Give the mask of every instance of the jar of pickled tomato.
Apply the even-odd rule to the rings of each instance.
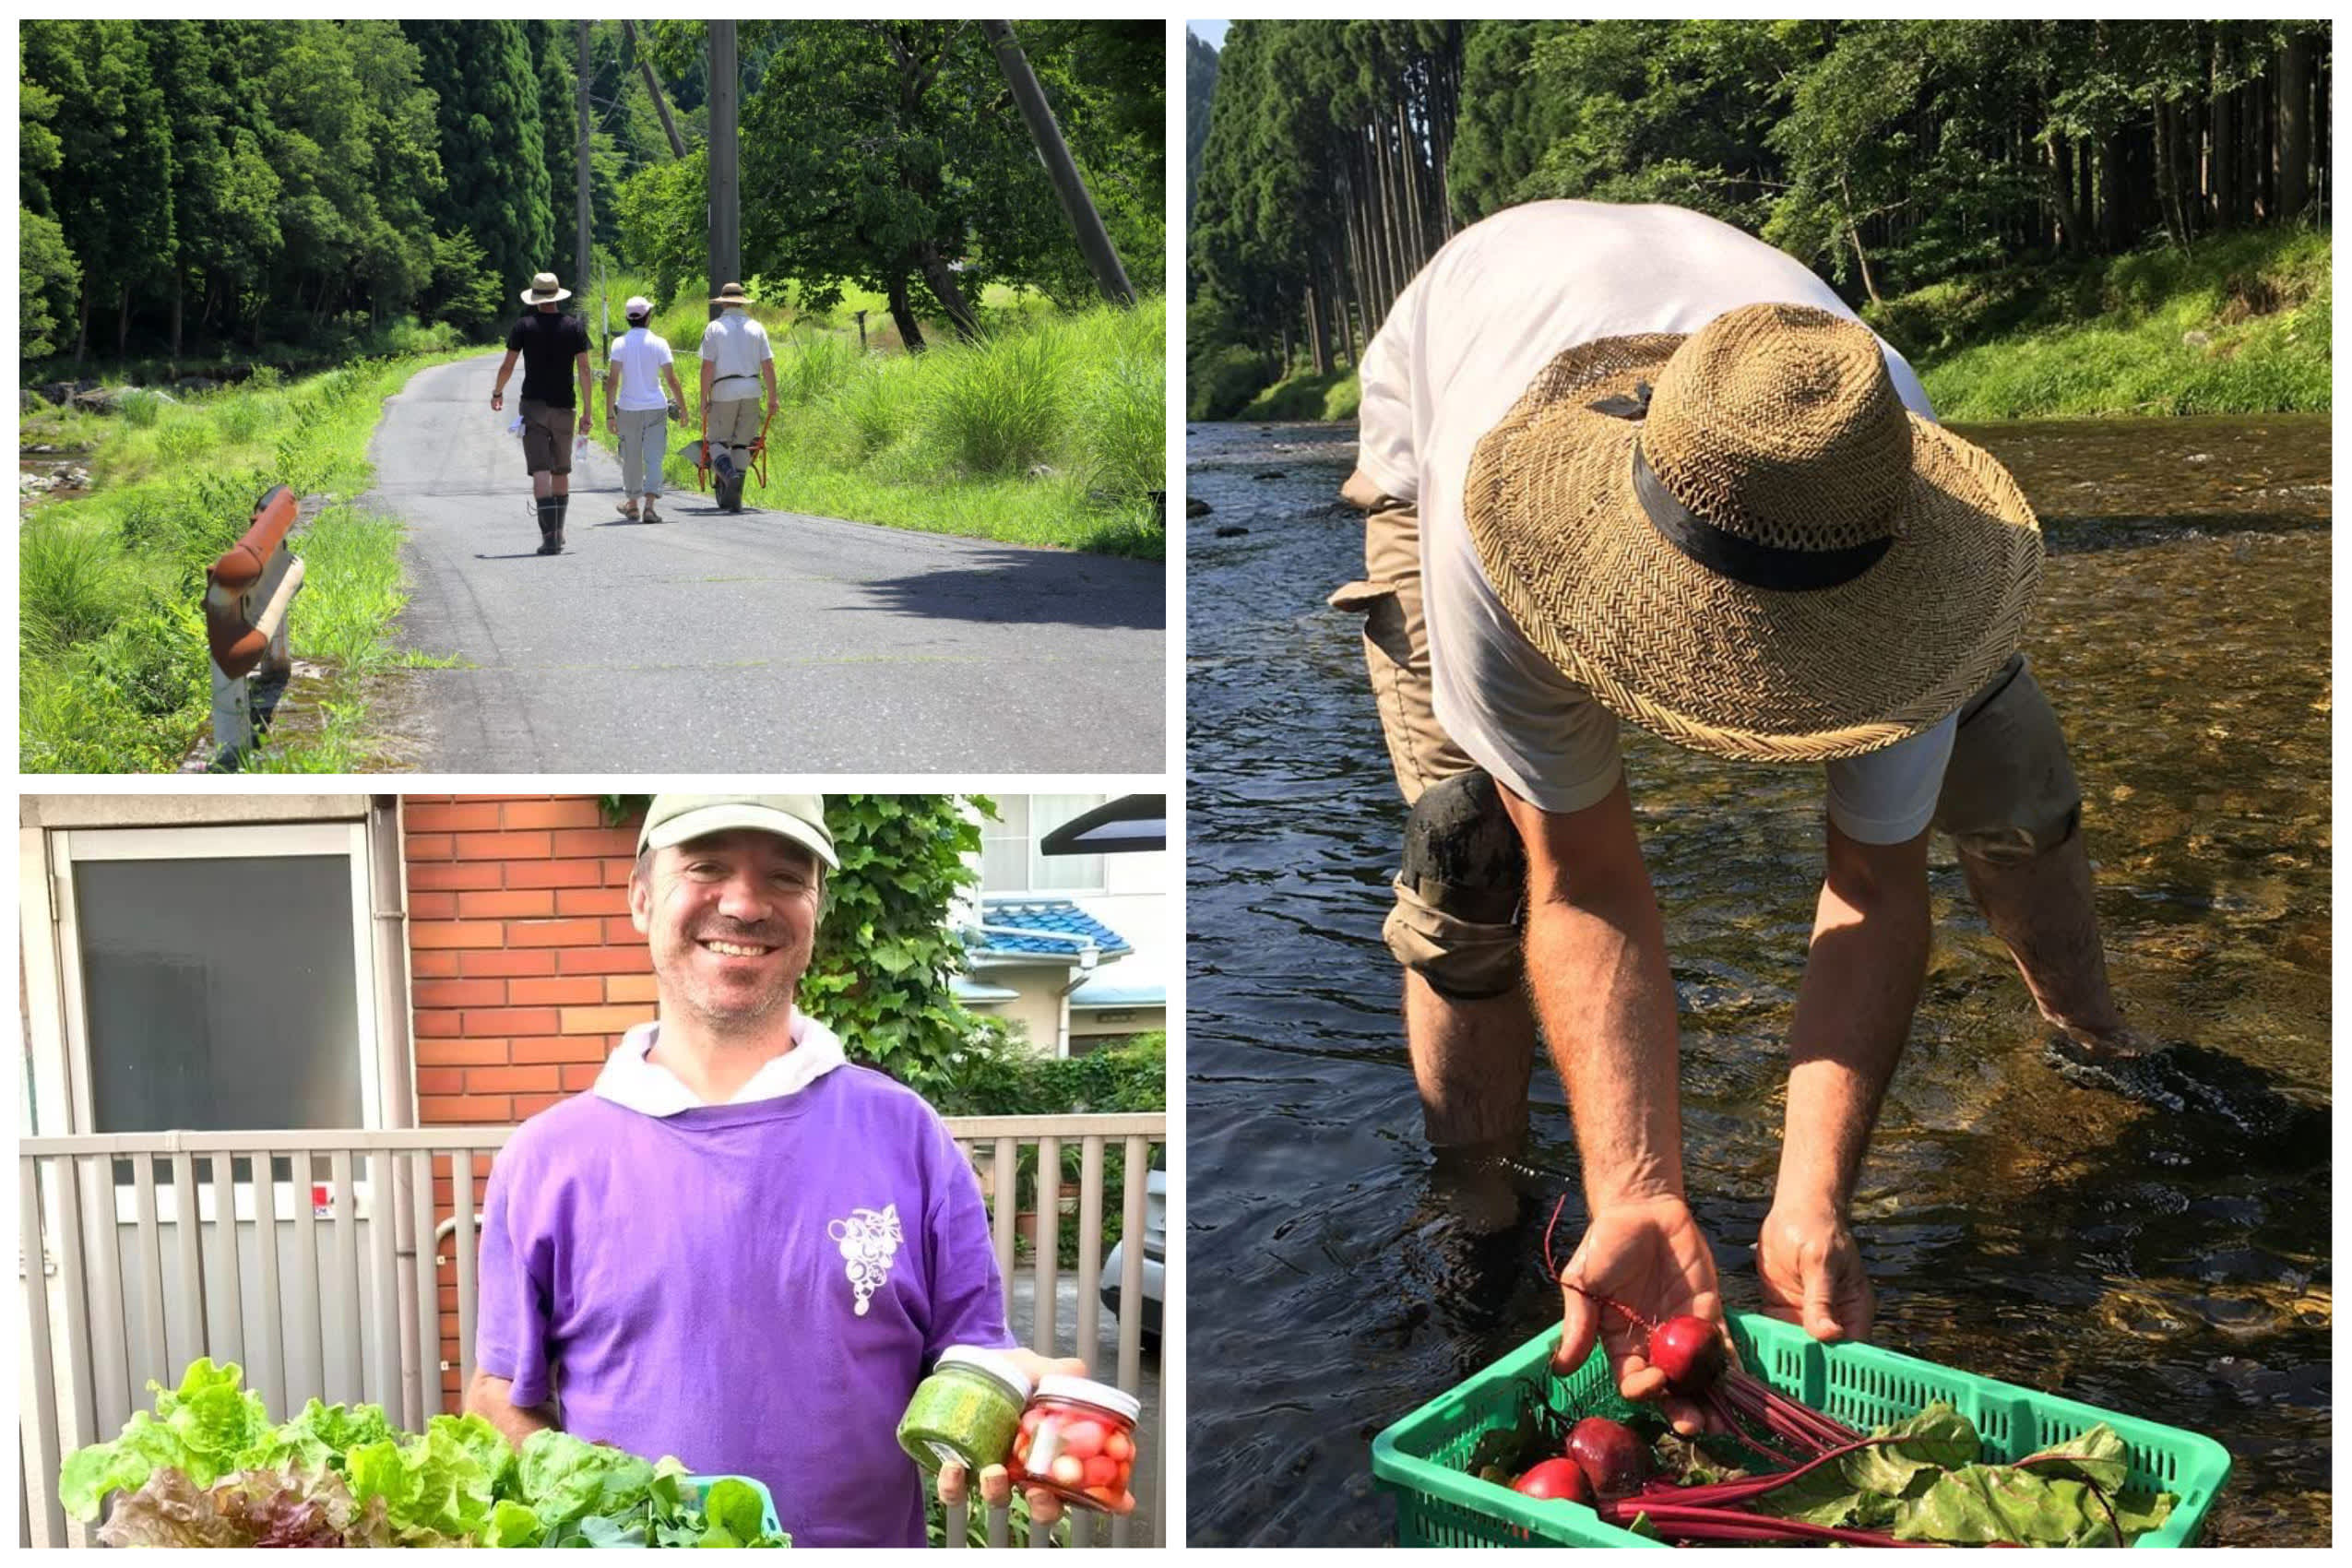
[[[1141,1411],[1137,1398],[1107,1384],[1072,1376],[1050,1375],[1039,1380],[1034,1396],[1021,1415],[1008,1467],[1016,1484],[1050,1489],[1071,1505],[1123,1515],[1133,1511],[1132,1475],[1136,1456],[1134,1427]]]
[[[924,1469],[936,1472],[946,1463],[961,1463],[972,1473],[1007,1462],[1031,1388],[1030,1380],[1007,1355],[983,1348],[957,1346],[941,1351],[932,1372],[919,1385],[897,1430],[900,1444]]]

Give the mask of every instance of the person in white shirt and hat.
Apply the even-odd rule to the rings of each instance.
[[[624,517],[650,524],[661,521],[658,509],[667,447],[667,422],[679,415],[684,398],[674,370],[674,358],[670,343],[648,329],[653,304],[644,296],[631,296],[624,308],[630,328],[610,345],[606,393],[608,425],[618,437],[625,497],[616,507]]]
[[[763,326],[748,313],[749,295],[741,283],[725,283],[712,301],[722,308],[707,327],[700,349],[703,424],[718,503],[722,511],[741,512],[743,483],[754,442],[763,439],[778,400],[772,350]],[[763,417],[760,398],[764,383],[767,413]]]

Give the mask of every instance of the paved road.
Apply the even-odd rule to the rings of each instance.
[[[665,497],[667,523],[648,527],[618,517],[618,457],[596,449],[576,469],[564,554],[542,558],[519,445],[487,405],[496,355],[422,371],[388,404],[371,452],[379,482],[367,499],[410,523],[405,556],[413,596],[401,622],[404,647],[461,658],[469,668],[418,671],[397,722],[414,738],[414,765],[426,771],[1162,771],[1165,766],[1165,574],[1160,564],[935,536],[774,510],[726,517],[702,493]]]

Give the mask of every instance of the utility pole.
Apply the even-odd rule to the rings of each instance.
[[[1125,308],[1134,305],[1134,295],[1116,252],[1061,134],[1050,106],[1007,21],[980,22],[1035,141],[1038,154],[1049,173],[1071,227],[1106,299]]]
[[[677,128],[651,61],[636,33],[633,22],[624,19],[622,26],[643,77],[674,157],[683,160],[686,155],[686,148]]]
[[[591,126],[589,96],[590,70],[590,24],[585,20],[577,23],[578,67],[576,75],[577,136],[577,229],[575,275],[583,290],[587,288],[591,263],[590,146]]]
[[[739,178],[738,95],[739,91],[736,24],[731,21],[708,22],[710,61],[708,176],[709,196],[709,296],[716,296],[723,282],[741,281]],[[722,308],[714,302],[708,306],[710,319],[717,319]]]

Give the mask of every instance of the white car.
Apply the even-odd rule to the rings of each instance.
[[[1146,1348],[1157,1355],[1160,1337],[1165,1265],[1166,1172],[1153,1170],[1147,1173],[1141,1293],[1142,1340]],[[1099,1298],[1115,1320],[1120,1316],[1124,1256],[1129,1239],[1123,1236],[1104,1262]]]

